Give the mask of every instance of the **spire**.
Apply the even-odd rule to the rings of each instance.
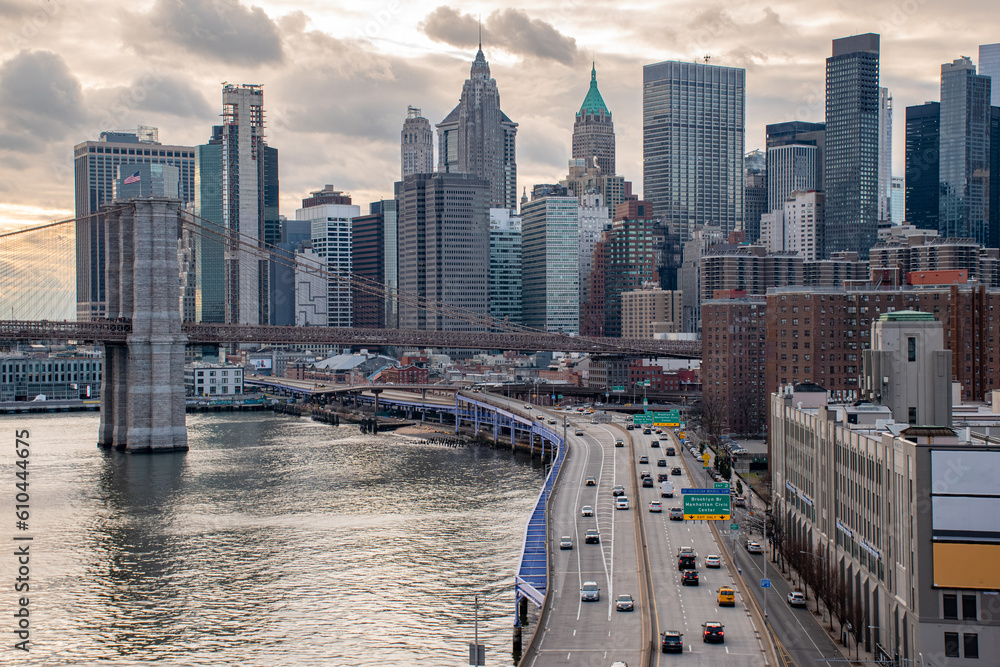
[[[480,14],[479,21],[479,44],[478,49],[481,53],[482,49],[482,25],[481,16]]]
[[[596,63],[592,63],[592,73],[590,87],[583,103],[577,116],[582,116],[587,114],[600,115],[602,110],[606,116],[611,117],[611,112],[607,107],[598,89],[596,75]]]
[[[470,79],[491,79],[489,67],[482,50],[482,24],[480,19],[479,26],[479,46],[473,64],[471,68]]]

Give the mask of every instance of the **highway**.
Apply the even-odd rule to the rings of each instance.
[[[684,456],[667,457],[664,449],[649,446],[653,437],[608,424],[589,424],[589,415],[572,414],[570,423],[581,426],[586,434],[576,437],[570,427],[567,457],[550,504],[549,541],[551,552],[547,610],[534,642],[528,647],[520,664],[532,667],[555,665],[607,666],[618,660],[632,665],[667,665],[679,659],[694,665],[729,665],[753,667],[765,664],[764,646],[743,600],[743,592],[730,574],[728,558],[724,558],[721,569],[705,569],[705,555],[723,553],[706,522],[669,521],[669,508],[682,506],[680,488],[692,485]],[[660,498],[660,486],[641,488],[638,474],[647,469],[655,480],[658,473],[669,472],[674,465],[682,467],[682,475],[669,477],[675,484],[675,498]],[[680,546],[692,546],[697,554],[698,586],[682,586],[676,555]],[[659,631],[677,630],[683,633],[684,656],[660,653]],[[724,623],[725,643],[709,644],[702,642],[702,624],[710,620]],[[719,608],[716,589],[725,584],[737,589],[735,608]],[[596,581],[602,590],[600,602],[581,602],[580,589],[584,581]],[[615,510],[611,488],[617,483],[624,486],[631,505],[629,510]],[[622,593],[631,594],[637,604],[634,612],[615,611],[615,598]],[[586,529],[596,527],[601,533],[601,544],[584,544]],[[573,550],[559,550],[560,537],[567,535],[573,537]],[[663,513],[648,512],[650,501],[661,500]],[[568,413],[546,409],[546,414],[563,420]],[[581,516],[583,505],[594,507],[594,517]],[[614,447],[615,438],[626,438],[626,447]],[[649,456],[649,464],[638,464],[641,455]],[[645,533],[647,548],[643,553],[641,533]],[[597,485],[586,486],[586,478],[593,477]],[[656,466],[661,457],[669,466]],[[647,553],[650,565],[648,571],[644,565]]]
[[[749,554],[744,546],[748,537],[763,544],[764,540],[760,533],[750,536],[744,530],[749,524],[751,508],[736,508],[733,521],[740,526],[740,534],[735,540],[735,550],[726,530],[724,540],[727,552],[734,558],[759,606],[767,611],[767,622],[783,666],[796,665],[800,667],[836,667],[844,663],[844,657],[812,612],[815,607],[815,600],[811,592],[806,608],[792,608],[787,603],[787,595],[792,589],[786,582],[780,571],[766,556]],[[706,473],[697,470],[695,474],[700,484],[711,484],[711,480]],[[753,511],[762,512],[763,502],[755,496],[752,500]],[[693,467],[700,463],[684,449],[684,459]],[[772,587],[765,591],[760,585],[762,579],[769,579]]]

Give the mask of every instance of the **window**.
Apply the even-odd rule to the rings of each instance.
[[[916,337],[907,337],[908,357],[908,362],[916,362]]]
[[[979,658],[978,649],[978,633],[963,633],[964,653],[966,658]]]
[[[945,619],[958,619],[957,594],[943,594],[942,598],[943,602],[943,610],[942,617]]]
[[[944,632],[945,656],[948,657],[960,657],[958,639],[958,633],[952,632]]]
[[[916,407],[908,407],[908,424],[913,425],[917,425],[917,411]]]
[[[977,620],[977,599],[975,594],[963,594],[962,599],[962,616],[963,620]]]

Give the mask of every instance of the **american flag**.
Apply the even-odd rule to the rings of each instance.
[[[135,173],[127,177],[122,183],[126,185],[138,182],[140,181],[140,172],[136,171]]]

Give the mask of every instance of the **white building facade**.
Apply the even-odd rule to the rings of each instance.
[[[326,272],[327,326],[334,327],[352,327],[352,297],[350,279],[352,268],[352,220],[360,215],[360,207],[353,204],[322,204],[296,210],[296,220],[309,221],[311,225],[312,250],[321,261]]]

